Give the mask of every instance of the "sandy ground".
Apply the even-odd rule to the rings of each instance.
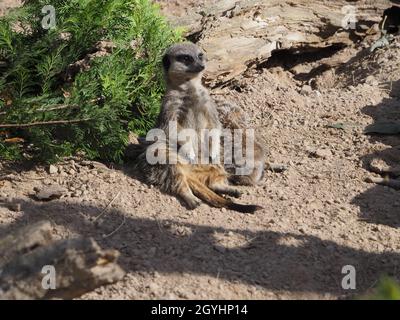
[[[195,10],[196,11],[207,5],[214,4],[218,2],[218,0],[155,0],[152,2],[158,3],[163,12],[164,13],[169,16],[181,16],[188,12]]]
[[[243,189],[242,203],[257,203],[265,208],[254,215],[245,215],[223,209],[215,209],[204,205],[193,211],[186,210],[178,200],[136,180],[128,165],[119,167],[72,159],[56,165],[57,173],[50,174],[48,167],[1,169],[7,176],[0,184],[0,199],[21,203],[21,210],[17,212],[0,203],[0,236],[38,220],[47,219],[53,222],[55,234],[62,239],[82,235],[95,238],[104,248],[115,248],[121,252],[120,264],[127,272],[126,277],[118,283],[100,288],[81,297],[85,299],[328,299],[345,298],[364,293],[374,286],[381,275],[388,274],[400,280],[400,204],[399,191],[386,187],[366,183],[364,178],[377,175],[370,172],[371,162],[395,167],[400,154],[400,140],[398,136],[368,136],[362,133],[366,126],[385,119],[399,120],[400,88],[400,45],[396,43],[368,57],[360,48],[346,67],[323,74],[312,89],[281,67],[253,69],[230,87],[213,92],[237,103],[249,116],[267,145],[269,161],[286,164],[289,169],[282,173],[267,172],[260,186]],[[64,196],[58,200],[39,202],[31,198],[37,189],[45,189],[56,185],[65,187]],[[341,289],[342,269],[346,265],[353,265],[357,272],[357,289],[348,291]],[[104,210],[108,212],[96,224],[91,221]],[[343,124],[341,129],[330,127],[339,123]]]

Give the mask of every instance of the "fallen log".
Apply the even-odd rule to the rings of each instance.
[[[389,179],[372,177],[368,177],[367,179],[366,177],[366,182],[371,183],[373,183],[385,186],[398,190],[400,190],[400,180],[393,179]]]
[[[4,237],[0,239],[0,267],[3,265],[19,256],[31,251],[38,247],[48,246],[54,240],[52,234],[53,227],[52,227],[50,222],[46,221],[41,221],[32,225],[18,230],[12,234],[11,233]]]
[[[0,299],[73,299],[104,285],[113,283],[123,278],[124,272],[116,262],[119,254],[116,250],[102,250],[96,242],[92,239],[79,238],[55,241],[49,244],[49,233],[50,223],[42,222],[25,228],[14,235],[9,235],[0,240],[0,254],[7,254],[6,263],[0,265]],[[17,247],[14,251],[9,245],[13,244]],[[25,233],[25,239],[20,238]],[[12,251],[2,251],[7,248]]]
[[[359,1],[355,4],[345,0],[293,0],[289,1],[275,0],[222,0],[213,3],[196,12],[188,12],[180,17],[170,17],[171,23],[175,26],[183,27],[187,38],[197,43],[205,50],[209,61],[205,75],[205,80],[208,85],[215,87],[230,81],[254,66],[262,66],[273,54],[283,50],[303,52],[307,51],[311,52],[330,47],[344,48],[353,46],[356,39],[363,39],[372,25],[377,25],[380,21],[383,10],[387,8],[390,2],[386,0],[366,1]],[[347,28],[347,22],[355,22],[354,27]]]

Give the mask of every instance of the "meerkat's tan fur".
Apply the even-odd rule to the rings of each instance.
[[[256,132],[254,132],[254,140],[250,147],[247,143],[246,130],[250,129],[249,121],[243,111],[239,107],[224,100],[217,100],[216,103],[219,114],[219,118],[224,129],[229,129],[232,135],[236,132],[241,133],[239,141],[233,141],[232,150],[223,150],[223,152],[229,151],[233,156],[232,163],[230,164],[225,163],[225,168],[229,174],[229,180],[232,184],[250,186],[256,185],[260,182],[264,175],[265,163],[265,151]],[[236,174],[236,170],[248,164],[239,164],[235,159],[246,159],[247,147],[251,148],[252,158],[252,163],[249,167],[249,174]]]

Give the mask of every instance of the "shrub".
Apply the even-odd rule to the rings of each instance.
[[[392,279],[388,277],[382,277],[379,282],[377,286],[373,291],[374,292],[370,294],[363,297],[363,299],[372,300],[400,300],[400,286]]]
[[[149,0],[52,0],[55,11],[56,27],[47,30],[42,27],[42,8],[49,3],[45,0],[30,0],[0,19],[0,159],[12,160],[27,158],[50,162],[64,156],[82,153],[89,159],[100,159],[119,162],[128,140],[129,130],[141,135],[152,126],[159,111],[160,100],[164,90],[160,62],[164,49],[181,38],[179,32],[172,29]]]

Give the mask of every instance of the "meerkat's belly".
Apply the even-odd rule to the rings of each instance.
[[[196,130],[199,134],[201,130],[213,128],[212,123],[212,118],[210,114],[206,99],[200,94],[196,94],[192,96],[188,96],[184,97],[183,110],[187,111],[186,119],[184,127],[190,129]]]

